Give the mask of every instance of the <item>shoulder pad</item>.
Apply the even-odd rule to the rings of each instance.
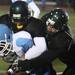
[[[40,19],[30,18],[29,25],[28,23],[27,30],[29,30],[30,31],[31,30],[32,34],[33,32],[35,36],[44,36],[45,34],[46,28],[45,23],[44,25]]]
[[[10,29],[11,24],[10,26],[10,19],[9,14],[5,14],[5,15],[0,16],[0,24],[6,24]]]

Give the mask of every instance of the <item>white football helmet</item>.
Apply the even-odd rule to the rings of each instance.
[[[3,56],[5,56],[10,52],[11,48],[11,33],[12,33],[8,27],[6,27],[8,26],[4,24],[0,24],[0,57]]]
[[[7,40],[1,40],[0,43],[0,56],[4,56],[9,55],[7,54],[11,51],[12,45],[11,47],[11,43],[7,42]]]

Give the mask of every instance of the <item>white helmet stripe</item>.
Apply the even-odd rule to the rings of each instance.
[[[54,23],[56,22],[52,21],[49,17],[47,21],[46,20],[46,25],[48,25],[50,23],[52,25],[56,24]]]

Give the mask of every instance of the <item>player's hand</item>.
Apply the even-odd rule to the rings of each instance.
[[[18,63],[19,70],[23,71],[30,70],[31,70],[31,68],[30,64],[28,60],[19,60]]]
[[[16,63],[12,65],[12,69],[14,72],[15,73],[19,72],[18,63]]]
[[[3,57],[3,59],[4,61],[9,63],[13,63],[14,61],[17,57],[16,53],[15,52],[11,52],[11,50],[8,55]]]

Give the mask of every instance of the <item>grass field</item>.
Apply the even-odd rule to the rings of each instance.
[[[73,12],[69,12],[70,20],[69,18],[69,23],[74,36],[75,36],[75,12],[71,11]],[[57,59],[53,62],[54,67],[58,73],[59,72],[60,72],[64,70],[66,66],[67,65],[65,65],[60,61]],[[9,65],[0,59],[0,72],[2,70],[6,70],[8,66]],[[3,11],[0,10],[1,11],[0,14],[0,15],[4,14],[8,12],[7,10],[3,10]],[[47,12],[43,12],[42,11],[41,16],[46,13]]]

